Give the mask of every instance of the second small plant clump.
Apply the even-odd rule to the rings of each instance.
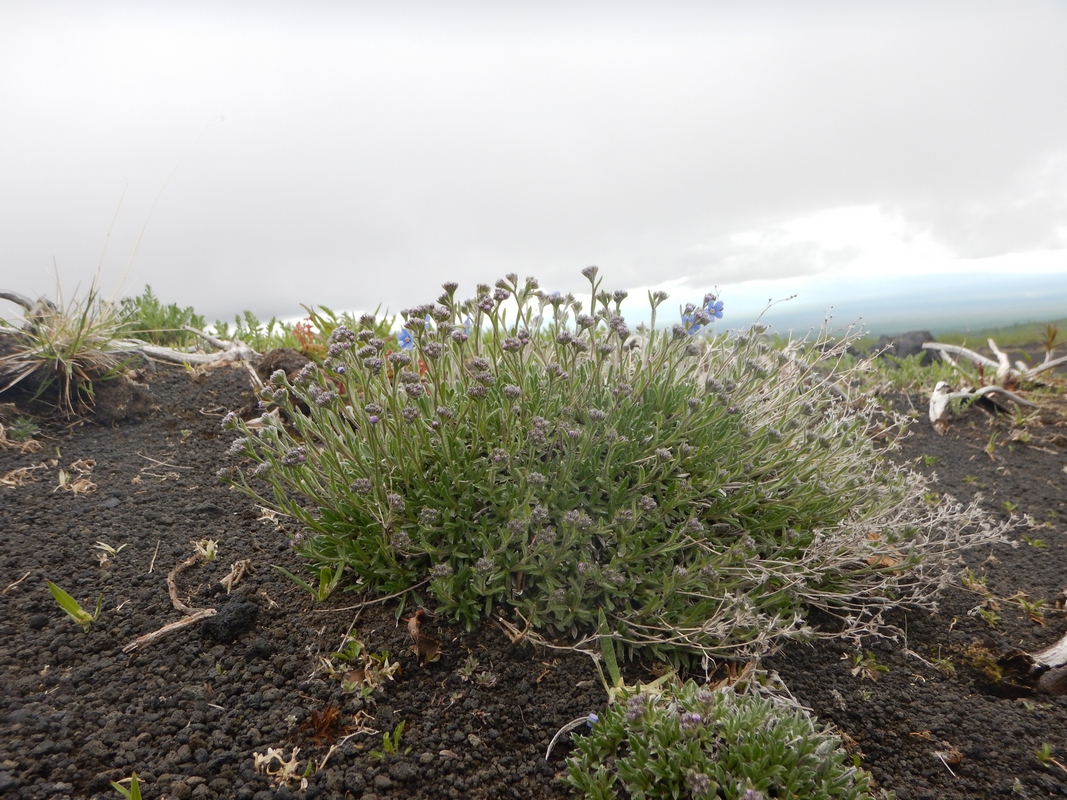
[[[589,269],[589,302],[540,290],[535,280],[509,276],[461,301],[450,283],[437,301],[402,312],[405,324],[397,338],[383,339],[375,316],[332,330],[327,358],[290,379],[278,371],[262,394],[263,411],[278,407],[290,425],[267,413],[264,428],[251,429],[233,414],[224,423],[239,434],[230,452],[245,463],[229,473],[259,503],[298,518],[308,529],[297,546],[331,590],[344,572],[384,595],[424,586],[441,611],[469,625],[502,606],[514,609],[531,628],[614,639],[661,653],[758,654],[782,636],[807,635],[804,604],[837,613],[847,634],[877,629],[880,610],[904,598],[928,604],[961,548],[996,538],[973,507],[922,504],[923,478],[887,463],[868,434],[882,424],[875,410],[846,402],[832,375],[842,350],[795,341],[772,350],[758,326],[736,337],[702,335],[723,308],[713,294],[685,307],[671,329],[655,328],[665,293],[650,293],[651,325],[632,330],[619,310],[626,293],[602,291],[595,267]]]
[[[857,800],[870,798],[869,776],[855,765],[837,737],[824,730],[802,709],[784,700],[739,693],[730,688],[711,690],[689,682],[679,686],[666,684],[662,692],[637,691],[611,705],[593,719],[585,735],[576,735],[577,750],[568,761],[567,783],[589,800],[608,800],[619,797],[760,800],[789,797],[810,800]]]

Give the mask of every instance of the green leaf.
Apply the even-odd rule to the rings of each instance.
[[[96,606],[96,614],[88,614],[74,598],[51,581],[47,581],[47,585],[58,605],[78,624],[87,632],[91,623],[97,618],[102,607],[102,595],[98,598]]]

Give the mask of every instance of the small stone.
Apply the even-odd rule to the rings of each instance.
[[[388,775],[380,774],[374,777],[373,783],[374,787],[379,790],[384,790],[389,789],[394,785],[392,780]]]

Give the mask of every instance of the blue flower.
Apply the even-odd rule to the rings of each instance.
[[[588,715],[587,724],[591,727],[599,722],[598,714],[592,712]]]
[[[718,300],[714,294],[709,293],[704,296],[704,303],[700,308],[688,303],[682,312],[681,320],[687,334],[691,336],[695,334],[704,326],[723,316],[723,302]]]
[[[410,331],[403,327],[397,337],[401,348],[408,351],[414,347],[414,341]]]

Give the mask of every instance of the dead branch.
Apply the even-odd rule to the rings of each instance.
[[[1067,356],[1063,356],[1052,360],[1047,360],[1040,365],[1029,370],[1028,371],[1028,376],[1032,377],[1045,371],[1064,364],[1067,364]]]
[[[1022,406],[1036,408],[1035,404],[997,385],[989,385],[976,390],[964,390],[953,392],[948,384],[944,381],[939,381],[936,385],[929,401],[929,420],[936,425],[941,422],[951,401],[959,399],[966,400],[973,400],[988,394],[1002,395],[1007,398]]]
[[[987,343],[993,353],[997,356],[998,362],[996,377],[996,382],[1002,385],[1013,372],[1008,355],[1000,350],[993,339],[989,338]]]
[[[185,614],[194,614],[202,610],[192,608],[184,604],[179,598],[176,581],[177,576],[185,569],[201,561],[204,557],[199,553],[197,553],[179,564],[167,575],[166,582],[172,603],[175,608]]]
[[[937,350],[943,353],[949,353],[965,357],[969,359],[978,365],[995,369],[1000,367],[999,362],[990,359],[978,353],[961,346],[946,344],[935,342],[926,342],[922,344],[923,349]]]
[[[1059,668],[1067,665],[1067,634],[1057,642],[1051,646],[1033,655],[1032,658],[1035,666],[1046,668]]]
[[[188,615],[177,621],[164,626],[157,630],[139,637],[123,647],[123,653],[132,653],[143,648],[161,638],[195,624],[205,619],[217,615],[217,610],[213,608],[199,609],[193,614]]]
[[[127,644],[123,648],[123,653],[131,653],[143,648],[161,638],[195,624],[202,620],[217,615],[217,610],[213,608],[193,608],[186,605],[179,597],[176,580],[178,575],[184,570],[204,560],[205,556],[200,551],[192,556],[175,566],[168,574],[166,580],[169,595],[173,606],[185,615],[182,619],[168,624],[157,630],[144,635]]]
[[[961,346],[932,342],[923,343],[922,348],[940,351],[943,356],[950,353],[968,358],[977,365],[996,370],[996,382],[1002,384],[1010,377],[1016,377],[1025,380],[1031,380],[1041,373],[1060,365],[1067,364],[1067,356],[1051,360],[1047,359],[1041,364],[1031,369],[1018,362],[1014,368],[1010,365],[1008,356],[999,349],[994,340],[988,339],[988,345],[997,357],[996,361]]]
[[[168,363],[195,365],[206,365],[242,361],[246,362],[258,357],[258,353],[241,340],[222,340],[189,326],[183,326],[182,330],[192,333],[200,337],[218,351],[213,353],[187,352],[150,344],[137,339],[116,340],[112,345],[114,349],[120,352],[137,352],[149,358]]]

